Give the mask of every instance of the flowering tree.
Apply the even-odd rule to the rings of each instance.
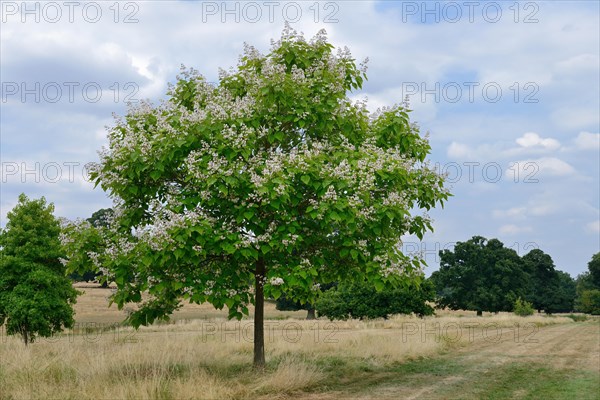
[[[422,259],[401,254],[399,237],[407,232],[421,237],[432,226],[426,214],[417,216],[449,197],[443,186],[443,178],[424,162],[430,147],[415,124],[410,124],[407,108],[399,105],[370,114],[362,102],[350,102],[347,92],[360,88],[366,76],[365,64],[357,65],[347,49],[334,52],[322,30],[309,42],[288,27],[266,56],[247,45],[236,69],[221,71],[218,85],[211,85],[195,70],[184,70],[168,93],[168,99],[156,107],[145,102],[132,109],[109,130],[110,147],[101,151],[101,161],[91,175],[115,199],[115,213],[109,228],[99,233],[107,243],[105,255],[86,250],[70,256],[79,263],[84,259],[100,263],[109,278],[119,286],[112,300],[121,307],[127,302],[139,302],[144,291],[151,297],[129,318],[135,327],[169,315],[185,300],[195,303],[209,302],[218,308],[228,306],[230,319],[248,315],[248,304],[254,304],[254,365],[264,366],[263,305],[265,296],[278,297],[283,294],[294,300],[314,302],[321,284],[352,279],[367,279],[379,288],[421,278]]]

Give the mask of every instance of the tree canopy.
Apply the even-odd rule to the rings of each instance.
[[[62,253],[59,237],[60,227],[58,220],[53,216],[54,206],[46,203],[45,199],[30,200],[22,193],[15,207],[8,213],[6,227],[0,231],[0,325],[6,325],[7,334],[20,334],[25,344],[35,341],[37,336],[47,337],[66,328],[72,327],[74,322],[72,305],[76,302],[77,291],[72,288],[70,281],[65,275],[65,268],[60,260]]]
[[[523,257],[524,267],[529,275],[529,281],[530,285],[526,298],[532,303],[534,308],[540,312],[544,310],[551,312],[554,307],[555,297],[559,291],[561,279],[551,257],[539,249],[533,249]]]
[[[220,72],[219,82],[214,86],[194,69],[184,69],[160,106],[144,102],[132,108],[109,129],[109,147],[104,149],[91,178],[114,198],[115,214],[110,228],[100,234],[107,243],[103,266],[118,288],[113,300],[120,306],[141,300],[141,293],[147,291],[151,297],[129,319],[136,327],[167,316],[179,307],[181,300],[229,307],[229,317],[239,318],[248,313],[248,304],[255,304],[255,366],[264,365],[263,322],[263,296],[279,297],[282,293],[294,300],[314,302],[319,292],[317,284],[365,278],[379,289],[422,277],[422,259],[402,254],[399,239],[405,232],[422,237],[432,226],[426,211],[444,202],[450,194],[443,186],[444,178],[425,162],[431,148],[416,124],[410,122],[407,105],[395,105],[369,114],[364,101],[352,102],[347,93],[361,88],[366,75],[366,64],[357,65],[346,47],[335,52],[323,30],[309,41],[288,27],[266,56],[247,44],[236,68]],[[70,255],[75,259],[97,260],[101,257],[91,252]]]
[[[465,242],[458,242],[453,250],[440,250],[440,269],[433,273],[431,278],[435,284],[438,297],[438,305],[452,309],[476,310],[480,314],[484,311],[494,312],[505,311],[512,311],[515,300],[519,297],[525,298],[527,292],[528,276],[523,267],[521,259],[513,249],[504,247],[503,243],[496,239],[489,239],[480,236],[476,236]]]
[[[445,250],[440,252],[441,259],[440,270],[433,273],[431,278],[436,286],[438,305],[455,309],[477,310],[480,316],[482,311],[496,312],[501,311],[511,311],[517,299],[526,300],[539,312],[543,310],[548,313],[573,311],[576,294],[575,282],[568,273],[557,270],[551,257],[539,249],[533,249],[521,258],[514,250],[507,248],[497,239],[487,239],[480,236],[475,236],[467,242],[458,242],[453,250]]]
[[[435,301],[435,289],[430,280],[426,279],[419,284],[414,283],[396,288],[388,288],[378,291],[366,281],[360,282],[344,283],[327,291],[317,300],[316,307],[319,316],[325,316],[331,320],[338,319],[345,320],[351,318],[368,319],[379,318],[387,318],[395,314],[415,314],[419,316],[433,315],[434,309],[427,303]]]
[[[108,287],[106,278],[102,276],[100,264],[105,255],[105,243],[97,231],[108,227],[114,215],[112,208],[103,208],[94,212],[91,217],[86,219],[87,225],[81,221],[78,227],[78,240],[65,242],[64,244],[70,254],[77,254],[77,256],[70,260],[70,269],[75,271],[68,275],[72,280],[79,281],[101,280],[103,288]],[[95,263],[89,263],[88,253],[96,255],[97,259]],[[62,228],[68,233],[73,232],[74,226],[68,225]]]
[[[577,294],[576,307],[579,311],[596,315],[600,314],[600,252],[593,255],[592,258],[588,264],[588,271],[585,272],[577,277],[576,290]]]
[[[600,251],[599,253],[594,254],[591,259],[588,263],[588,269],[590,276],[590,282],[595,288],[600,289]]]

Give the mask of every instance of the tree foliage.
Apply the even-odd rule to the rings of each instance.
[[[95,263],[90,262],[88,252],[99,258],[104,255],[104,243],[97,230],[107,229],[114,215],[112,208],[105,208],[95,211],[86,221],[89,225],[80,223],[78,227],[78,234],[79,238],[77,242],[71,242],[65,243],[70,250],[69,253],[78,255],[79,259],[72,259],[70,265],[70,269],[75,271],[68,275],[72,280],[79,281],[101,280],[103,287],[107,287],[107,279],[103,277],[102,272],[98,269],[99,259]],[[73,232],[73,226],[68,226],[64,228],[69,232]],[[86,249],[78,247],[85,245]]]
[[[590,314],[595,315],[600,315],[600,289],[592,289],[590,290],[584,290],[578,300],[578,307],[579,311]]]
[[[445,250],[440,252],[441,259],[440,270],[431,275],[435,283],[438,299],[438,305],[455,309],[477,310],[479,315],[483,312],[512,311],[512,305],[518,296],[532,304],[540,313],[543,309],[546,313],[567,312],[573,311],[576,294],[574,281],[569,274],[556,269],[551,257],[539,249],[532,250],[521,258],[515,251],[504,247],[502,243],[496,239],[488,240],[477,235],[465,243],[459,242],[453,251]]]
[[[319,315],[327,317],[331,320],[338,319],[345,320],[351,318],[368,319],[379,318],[386,319],[390,316],[396,314],[415,314],[419,316],[433,315],[434,310],[427,302],[434,302],[435,296],[434,287],[430,280],[424,280],[419,284],[413,283],[399,288],[387,288],[378,292],[375,287],[366,281],[360,282],[343,283],[337,287],[327,291],[320,296],[315,306]]]
[[[515,300],[513,311],[516,315],[521,316],[528,316],[533,314],[535,310],[534,309],[532,303],[522,300],[520,297]]]
[[[47,204],[44,198],[37,200],[30,200],[22,193],[15,208],[8,213],[6,227],[0,231],[0,325],[6,325],[7,334],[20,334],[25,344],[35,341],[37,336],[47,337],[66,328],[72,327],[74,322],[72,305],[76,302],[77,291],[72,288],[70,281],[65,275],[65,269],[60,260],[62,253],[59,239],[60,225],[53,215],[53,204]]]
[[[484,311],[494,312],[505,311],[512,311],[515,300],[519,297],[526,298],[529,277],[523,267],[522,260],[514,250],[504,247],[503,243],[496,239],[489,239],[479,236],[475,236],[466,242],[458,242],[453,250],[440,250],[440,269],[432,274],[431,278],[435,285],[437,293],[437,302],[440,307],[446,307],[453,309],[475,310],[480,314]]]
[[[276,309],[282,311],[292,311],[307,310],[307,319],[316,319],[315,308],[314,303],[310,303],[306,302],[303,303],[297,300],[292,300],[283,293],[276,301]],[[329,290],[338,285],[335,283],[328,283],[330,284],[320,285],[319,283],[319,290],[322,292]]]
[[[524,266],[529,276],[529,284],[527,300],[531,302],[534,308],[540,312],[544,310],[549,312],[553,312],[554,304],[557,300],[556,296],[558,295],[560,286],[560,277],[550,256],[539,249],[533,249],[523,257]]]
[[[336,53],[322,31],[309,42],[288,27],[266,56],[247,45],[236,68],[221,72],[218,85],[211,84],[195,70],[183,70],[164,102],[157,106],[144,102],[130,109],[109,131],[109,147],[101,151],[101,161],[91,175],[97,184],[110,193],[115,202],[115,218],[109,230],[101,232],[109,258],[94,253],[84,244],[69,256],[75,262],[101,260],[109,278],[119,287],[112,300],[122,307],[126,302],[141,302],[141,293],[147,291],[151,297],[129,319],[136,326],[166,317],[179,307],[182,300],[198,303],[209,302],[219,309],[227,305],[230,317],[240,318],[248,312],[248,304],[255,303],[255,366],[264,363],[264,351],[261,347],[263,295],[276,298],[283,294],[294,300],[313,303],[319,294],[314,284],[365,278],[377,288],[421,278],[422,260],[402,254],[398,240],[403,233],[421,236],[433,227],[425,212],[449,197],[441,176],[424,161],[431,148],[410,118],[406,106],[391,106],[370,115],[363,102],[351,102],[347,93],[361,87],[366,75],[364,66],[358,67],[347,48]]]
[[[595,288],[600,290],[600,251],[592,256],[592,259],[588,263],[588,269],[590,277],[590,282]]]
[[[547,311],[551,313],[560,313],[571,312],[575,309],[576,291],[576,285],[575,281],[568,273],[561,271],[557,271],[559,280],[558,286],[556,292],[553,293],[551,297],[551,301],[548,307]]]
[[[577,298],[575,308],[579,311],[596,315],[600,314],[600,252],[593,255],[592,258],[588,264],[588,271],[585,272],[577,277],[576,286]]]

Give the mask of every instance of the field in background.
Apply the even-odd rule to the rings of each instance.
[[[439,312],[438,316],[421,319],[402,315],[388,320],[330,322],[326,320],[305,321],[305,312],[278,312],[271,303],[267,311],[266,334],[267,369],[264,373],[252,372],[252,320],[226,321],[226,313],[207,306],[186,305],[169,324],[159,324],[137,330],[112,325],[125,317],[125,312],[105,308],[110,289],[84,288],[86,294],[79,298],[77,320],[85,328],[50,339],[42,339],[26,348],[16,337],[1,337],[0,350],[0,399],[138,399],[142,398],[163,399],[291,399],[451,399],[504,398],[535,399],[594,399],[600,384],[600,325],[597,319],[575,323],[571,318],[538,316],[520,318],[506,312],[477,318],[472,312]]]
[[[126,318],[128,311],[133,308],[127,306],[122,310],[118,310],[116,303],[108,307],[108,299],[112,292],[111,288],[104,289],[92,284],[80,283],[73,285],[79,290],[85,293],[78,297],[78,301],[74,308],[76,313],[75,318],[79,324],[94,323],[109,325],[122,322]],[[182,308],[174,313],[171,319],[173,321],[219,318],[227,318],[227,307],[220,310],[215,309],[212,305],[208,304],[196,305],[198,304],[185,304]],[[274,303],[267,301],[265,305],[265,319],[299,318],[300,319],[306,317],[306,311],[301,311],[293,312],[276,310]],[[250,305],[249,309],[251,314],[254,310]]]

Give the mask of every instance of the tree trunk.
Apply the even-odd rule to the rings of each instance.
[[[308,320],[312,320],[316,319],[315,309],[313,308],[309,308],[307,311],[307,315],[306,319]]]
[[[26,330],[22,330],[21,335],[22,333],[22,336],[25,346],[28,346],[29,342],[29,336],[27,331]]]
[[[482,311],[481,310],[477,310],[477,316],[482,316]]]
[[[254,358],[253,365],[255,369],[263,369],[265,366],[264,339],[264,293],[263,289],[265,276],[265,264],[263,259],[259,258],[256,263],[255,278],[255,301],[254,324]]]

